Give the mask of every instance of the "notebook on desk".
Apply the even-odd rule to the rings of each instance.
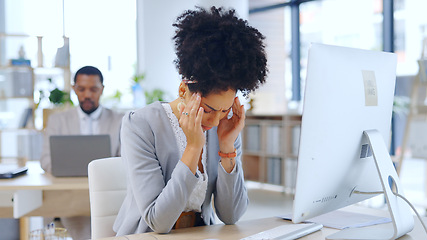
[[[111,156],[110,135],[55,135],[50,137],[50,149],[51,157],[52,175],[56,177],[78,177],[87,176],[87,168],[90,161]]]
[[[0,166],[0,179],[8,179],[16,177],[27,173],[28,169],[28,167],[24,166],[23,167],[18,165],[19,164],[13,164],[1,163]]]

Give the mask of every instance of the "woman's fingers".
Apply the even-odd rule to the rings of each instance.
[[[181,114],[184,116],[189,117],[191,110],[193,107],[196,99],[196,95],[194,94],[193,94],[190,99],[189,101],[184,108]]]
[[[192,106],[194,107],[190,109],[189,116],[189,120],[193,123],[195,121],[196,117],[196,113],[197,113],[196,109],[193,108],[197,106]]]
[[[201,127],[203,115],[204,114],[204,110],[203,107],[199,107],[197,114],[197,116],[195,122],[196,126],[200,126]]]
[[[182,112],[182,114],[188,116],[192,106],[193,106],[195,97],[195,95],[193,94],[190,99],[188,103],[186,105]]]
[[[245,114],[245,110],[243,105],[240,106],[239,117],[240,121],[243,121],[244,122],[246,117]]]
[[[233,106],[233,117],[235,120],[233,121],[237,124],[235,125],[239,125],[239,129],[243,127],[244,126],[245,118],[245,113],[244,106],[240,104],[238,97],[236,97]]]
[[[182,114],[183,113],[185,108],[185,104],[183,102],[179,102],[181,103],[178,103],[177,108],[179,112],[179,114]]]
[[[199,94],[196,94],[192,97],[194,97],[191,102],[189,112],[189,119],[190,123],[196,124],[196,116],[198,111],[198,109],[200,105],[200,99],[201,101]],[[196,126],[198,125],[194,125]]]
[[[183,112],[179,120],[180,125],[184,132],[186,136],[187,140],[187,146],[189,145],[196,146],[201,148],[204,145],[205,141],[202,127],[201,127],[203,115],[204,111],[202,107],[200,107],[201,98],[199,94],[193,94]]]
[[[179,121],[181,126],[185,128],[188,128],[201,127],[200,109],[199,108],[201,100],[200,94],[196,93],[194,93],[191,97],[189,101],[183,111],[181,117]]]
[[[238,97],[235,97],[235,98],[232,108],[233,112],[233,116],[235,116],[239,118],[243,117],[242,116],[242,111],[243,113],[244,112],[244,108],[243,107],[242,109],[243,105],[241,105]],[[242,110],[243,108],[243,111]]]

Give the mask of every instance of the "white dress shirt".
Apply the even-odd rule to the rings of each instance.
[[[94,135],[99,134],[100,130],[99,129],[99,120],[102,110],[102,106],[99,106],[95,111],[90,114],[86,114],[79,106],[78,109],[78,113],[80,121],[80,131],[82,135]]]

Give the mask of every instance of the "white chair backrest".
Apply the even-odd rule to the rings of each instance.
[[[89,193],[90,197],[91,229],[92,239],[115,236],[115,233],[112,228],[115,220],[126,194],[126,175],[122,160],[120,157],[107,158],[94,160],[89,163],[88,168]]]

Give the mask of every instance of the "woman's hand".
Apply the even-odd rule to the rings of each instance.
[[[188,103],[183,109],[179,109],[180,113],[179,123],[186,137],[187,145],[181,160],[188,166],[193,173],[197,172],[196,171],[201,152],[206,140],[203,131],[201,124],[203,116],[204,111],[200,104],[201,99],[200,94],[195,93],[191,97]]]
[[[220,151],[224,153],[229,153],[234,152],[234,143],[240,133],[244,127],[245,123],[245,113],[244,106],[240,104],[239,98],[235,97],[232,107],[233,114],[231,118],[229,119],[226,117],[221,120],[218,126],[217,132],[219,140]]]

